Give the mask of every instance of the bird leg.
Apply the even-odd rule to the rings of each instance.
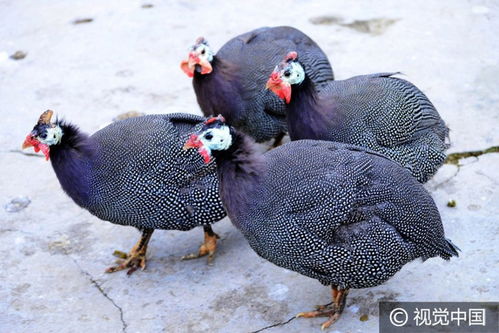
[[[340,316],[344,309],[346,302],[346,298],[348,294],[349,290],[347,289],[341,290],[334,286],[332,286],[332,296],[333,302],[321,306],[317,306],[315,311],[303,312],[296,315],[296,317],[311,318],[324,316],[330,318],[322,324],[321,329],[323,330],[327,328],[339,319]]]
[[[148,243],[155,229],[143,229],[142,234],[140,239],[134,246],[128,254],[120,251],[115,251],[113,255],[123,258],[117,261],[119,265],[110,267],[106,269],[106,273],[111,273],[129,268],[127,275],[129,275],[136,271],[138,268],[145,269],[146,265],[146,254]]]
[[[208,255],[208,264],[212,264],[216,248],[217,239],[221,238],[212,230],[211,225],[203,226],[204,230],[204,243],[200,247],[198,253],[194,253],[183,256],[180,260],[186,260],[199,258],[203,256]]]

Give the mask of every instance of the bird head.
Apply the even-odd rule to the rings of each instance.
[[[28,134],[22,146],[22,149],[25,149],[29,147],[33,147],[36,153],[41,150],[45,156],[47,161],[49,158],[50,146],[55,145],[60,143],[63,133],[61,128],[57,123],[51,123],[51,118],[53,114],[53,110],[46,110],[40,117],[37,123],[34,127],[32,131]]]
[[[205,121],[200,131],[191,135],[185,144],[184,149],[196,148],[203,158],[205,163],[210,163],[212,156],[212,151],[220,151],[227,150],[232,144],[232,132],[230,126],[225,123],[225,119],[220,114],[216,117],[211,117]]]
[[[283,61],[282,61],[277,65],[267,81],[266,88],[269,89],[286,102],[289,103],[291,99],[291,85],[299,84],[303,82],[305,75],[304,69],[297,59],[297,53],[293,51],[287,54]]]
[[[213,60],[213,53],[210,48],[207,41],[203,37],[199,37],[196,41],[194,45],[189,49],[188,59],[181,62],[180,67],[189,77],[193,77],[195,70],[201,74],[208,74],[212,72],[211,60]]]

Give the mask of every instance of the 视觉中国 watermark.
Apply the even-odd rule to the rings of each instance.
[[[379,333],[386,333],[399,332],[410,333],[430,333],[434,332],[471,333],[495,333],[499,332],[499,302],[379,302],[379,309],[380,316],[379,325]]]

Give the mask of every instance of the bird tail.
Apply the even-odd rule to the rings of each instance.
[[[441,255],[444,259],[450,259],[450,257],[454,256],[458,257],[459,256],[458,251],[460,251],[462,250],[449,239],[446,238],[444,247],[443,252]]]

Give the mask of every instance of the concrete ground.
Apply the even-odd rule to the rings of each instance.
[[[428,95],[451,128],[452,152],[482,149],[499,143],[499,9],[496,1],[383,1],[376,4],[371,1],[204,1],[72,1],[56,0],[52,1],[0,1],[0,204],[0,332],[249,332],[285,322],[299,312],[329,301],[329,289],[316,281],[275,266],[258,257],[227,219],[213,227],[222,237],[214,266],[207,266],[206,260],[180,261],[182,255],[196,250],[202,239],[202,230],[186,232],[156,231],[150,244],[148,268],[129,277],[123,272],[105,274],[104,269],[113,263],[112,250],[129,250],[140,236],[136,230],[103,222],[77,207],[62,191],[49,162],[20,152],[20,145],[42,111],[50,108],[92,133],[119,114],[131,110],[149,113],[189,112],[200,113],[190,81],[178,67],[196,36],[205,35],[215,50],[233,36],[264,25],[293,25],[310,35],[330,56],[337,78],[382,71],[401,71]],[[499,259],[497,244],[499,232],[499,153],[461,160],[463,166],[446,165],[427,186],[440,209],[447,235],[463,250],[459,258],[446,262],[440,259],[409,263],[385,285],[351,292],[343,317],[328,331],[333,332],[373,332],[378,329],[378,300],[423,301],[498,301]],[[266,332],[318,332],[321,319],[295,319]],[[32,203],[18,212],[9,212],[3,207],[17,196],[28,196]],[[28,55],[16,61],[9,56],[20,50]],[[449,200],[456,200],[455,208],[446,207]],[[94,21],[75,24],[75,20],[89,19]]]

